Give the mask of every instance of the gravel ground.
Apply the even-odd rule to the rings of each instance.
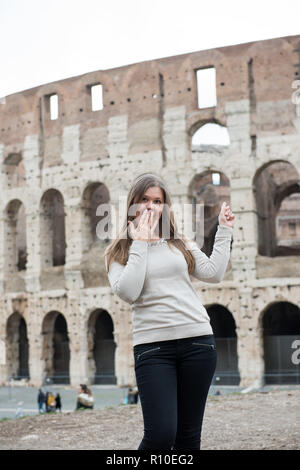
[[[291,450],[300,449],[300,390],[282,390],[262,393],[234,394],[208,397],[203,425],[202,440],[202,449],[219,450],[241,450],[268,449]],[[15,450],[25,449],[30,450],[80,449],[95,450],[136,450],[143,436],[143,420],[140,402],[136,405],[124,405],[109,407],[99,410],[88,410],[66,413],[59,413],[31,416],[10,420],[4,420],[0,422],[0,450]]]

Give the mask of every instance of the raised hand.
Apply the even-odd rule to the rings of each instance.
[[[231,211],[230,208],[230,206],[224,201],[221,207],[221,209],[220,213],[218,217],[219,224],[225,225],[231,228],[233,228],[235,216]]]
[[[137,240],[148,241],[154,238],[154,232],[159,220],[159,216],[154,219],[154,210],[149,210],[145,209],[141,216],[136,228],[132,221],[128,221],[129,226],[128,228],[128,232],[130,236],[133,240]]]

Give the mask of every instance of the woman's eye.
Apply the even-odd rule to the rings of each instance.
[[[156,200],[155,202],[161,204],[161,201],[160,200]],[[145,197],[144,196],[143,201],[148,199]]]

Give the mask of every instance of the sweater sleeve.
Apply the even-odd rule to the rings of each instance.
[[[139,296],[143,287],[146,273],[147,261],[148,244],[146,241],[138,240],[133,240],[129,250],[128,260],[125,266],[115,261],[110,264],[110,268],[108,274],[109,281],[113,292],[126,302],[130,304],[134,302]],[[107,261],[105,257],[106,266],[107,265]]]
[[[188,243],[188,247],[194,256],[195,260],[195,269],[192,275],[198,279],[210,283],[216,283],[221,282],[224,276],[230,256],[230,247],[233,229],[225,225],[219,225],[216,234],[212,253],[209,258],[197,245],[193,240]]]

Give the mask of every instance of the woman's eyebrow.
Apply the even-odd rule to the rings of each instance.
[[[160,197],[155,197],[152,199],[157,199],[162,200]],[[150,196],[145,195],[142,197],[146,197],[151,198]]]

